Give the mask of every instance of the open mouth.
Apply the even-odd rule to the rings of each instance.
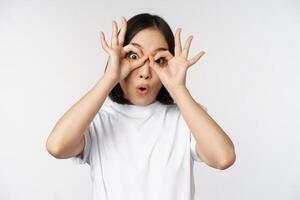
[[[144,95],[148,92],[148,88],[146,87],[140,86],[142,87],[138,87],[137,90],[138,94],[140,95]]]
[[[146,88],[142,87],[137,89],[140,89],[142,91],[146,90]]]

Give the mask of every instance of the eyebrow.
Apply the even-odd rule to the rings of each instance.
[[[161,47],[159,48],[158,48],[154,51],[160,51],[169,50],[167,48]],[[138,47],[143,49],[143,48],[140,44],[132,42],[129,44],[131,44]]]

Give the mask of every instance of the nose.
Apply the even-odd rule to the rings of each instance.
[[[139,78],[142,78],[147,79],[151,78],[150,66],[149,63],[150,65],[149,57],[139,69],[139,73],[138,71]]]

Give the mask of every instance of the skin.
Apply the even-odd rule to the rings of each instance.
[[[124,97],[129,100],[132,104],[139,105],[147,105],[152,103],[156,101],[157,94],[158,94],[162,86],[162,82],[161,82],[159,77],[153,68],[150,67],[150,61],[148,58],[141,66],[133,70],[125,79],[120,81],[120,84],[123,91]],[[135,35],[129,43],[134,44],[140,49],[141,56],[148,56],[153,55],[162,50],[156,50],[160,48],[168,49],[168,44],[161,32],[157,29],[153,28],[148,28],[142,30]],[[147,94],[144,96],[139,96],[136,90],[137,85],[142,83],[149,84],[149,88]],[[139,59],[139,55],[133,52],[127,56],[129,60]],[[161,58],[156,61],[160,67],[164,67],[164,58]]]
[[[214,168],[223,170],[231,166],[235,162],[236,157],[233,143],[225,132],[203,108],[194,100],[185,84],[186,80],[186,71],[193,65],[204,55],[204,51],[199,52],[197,55],[190,59],[188,59],[188,53],[193,36],[189,36],[185,43],[186,44],[182,47],[180,38],[181,28],[177,28],[175,35],[175,55],[173,56],[168,50],[157,53],[154,57],[150,56],[150,65],[158,75],[162,83],[166,88],[176,103],[181,112],[182,115],[196,141],[196,151],[200,158],[208,165]],[[154,60],[162,57],[166,58],[167,62],[166,67],[160,67]]]
[[[125,80],[121,79],[120,83],[126,98],[130,100],[133,104],[143,105],[147,105],[154,101],[157,93],[163,84],[178,106],[185,121],[196,141],[196,151],[200,158],[208,165],[217,169],[225,169],[231,166],[235,161],[236,157],[233,143],[225,132],[209,114],[194,100],[186,86],[186,78],[187,70],[197,62],[206,52],[201,51],[191,59],[188,59],[188,54],[193,36],[189,35],[183,47],[180,39],[181,28],[177,28],[175,34],[175,41],[174,57],[167,48],[165,51],[154,52],[155,48],[166,47],[166,42],[162,34],[158,31],[154,29],[146,29],[140,32],[130,41],[138,43],[143,47],[142,51],[136,47],[134,51],[141,57],[128,64],[135,66]],[[148,81],[152,88],[148,96],[137,98],[135,88],[139,81]],[[121,45],[125,34],[126,23],[123,17],[122,29],[121,27],[120,35],[116,35],[117,28],[115,23],[115,41],[119,39]],[[161,58],[165,61],[163,65],[156,61]],[[125,67],[121,65],[121,69]]]
[[[70,158],[82,152],[84,147],[84,131],[88,126],[112,89],[119,81],[126,96],[133,104],[142,105],[147,105],[153,102],[161,86],[164,85],[176,103],[181,113],[196,141],[196,151],[200,158],[208,165],[214,168],[225,170],[235,162],[236,157],[233,143],[224,131],[202,107],[194,100],[185,84],[187,70],[201,58],[205,52],[201,51],[191,59],[188,59],[188,53],[193,36],[189,36],[182,48],[180,38],[181,27],[176,29],[175,38],[175,54],[174,56],[167,50],[155,52],[155,49],[161,47],[167,47],[166,42],[161,34],[156,30],[150,29],[146,29],[138,33],[132,40],[145,48],[140,49],[133,45],[129,44],[123,47],[126,29],[126,19],[122,16],[122,27],[118,36],[117,31],[117,25],[115,21],[112,22],[113,27],[111,45],[109,46],[106,41],[103,32],[100,32],[100,36],[102,48],[108,53],[109,58],[106,72],[91,90],[90,90],[66,112],[56,124],[48,137],[46,145],[48,152],[56,158]],[[149,94],[142,98],[137,98],[134,91],[136,85],[143,81],[150,84]],[[132,51],[138,54],[138,59],[129,59],[125,55]],[[160,58],[165,61],[162,65]]]

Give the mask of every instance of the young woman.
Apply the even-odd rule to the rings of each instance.
[[[75,162],[81,164],[90,164],[92,185],[92,200],[190,200],[194,198],[194,184],[193,167],[194,161],[203,162],[216,169],[226,169],[234,163],[235,159],[234,145],[226,134],[208,114],[206,108],[192,98],[185,84],[187,70],[203,56],[203,51],[191,59],[188,59],[188,53],[191,42],[193,36],[189,37],[182,48],[180,37],[181,28],[177,29],[174,37],[169,25],[160,16],[143,13],[132,17],[128,22],[122,16],[122,26],[119,32],[116,22],[112,21],[113,30],[110,47],[106,42],[103,32],[100,32],[101,43],[104,50],[109,56],[104,74],[92,89],[86,94],[62,116],[53,129],[47,140],[46,146],[49,153],[55,157],[63,159],[70,158]],[[104,102],[108,96],[108,101]]]

